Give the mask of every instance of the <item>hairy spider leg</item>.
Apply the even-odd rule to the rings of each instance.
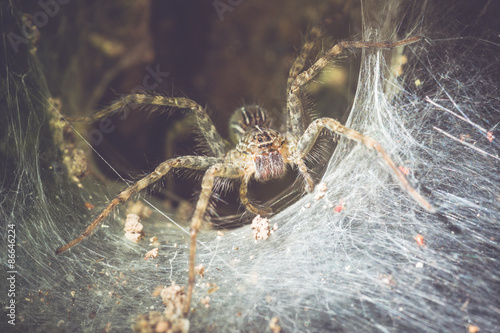
[[[154,183],[164,176],[173,168],[185,168],[197,170],[205,170],[218,163],[222,163],[223,159],[213,157],[191,156],[185,156],[168,160],[162,163],[151,173],[123,191],[113,199],[101,213],[86,229],[81,235],[61,247],[56,250],[56,254],[59,254],[69,249],[89,236],[102,222],[112,211],[116,206],[127,201],[133,194],[137,193],[148,186]]]
[[[180,97],[169,97],[158,95],[136,94],[130,94],[122,97],[104,109],[90,116],[74,118],[70,117],[64,117],[69,121],[85,121],[94,122],[118,113],[128,114],[129,110],[143,107],[152,106],[175,107],[181,109],[189,109],[196,120],[199,128],[214,157],[221,157],[225,154],[227,145],[226,141],[221,137],[207,113],[205,109],[191,99]],[[152,108],[151,112],[162,110]]]
[[[247,196],[248,188],[248,184],[251,179],[253,175],[253,173],[244,176],[241,181],[239,192],[240,198],[240,202],[245,206],[247,210],[254,214],[266,216],[272,213],[272,209],[270,207],[258,208],[251,204],[251,203]]]
[[[326,54],[315,62],[310,68],[299,74],[291,84],[289,84],[288,94],[288,98],[291,98],[291,95],[297,94],[301,87],[308,83],[313,78],[317,75],[324,69],[326,65],[332,61],[332,59],[342,53],[345,48],[365,48],[388,49],[415,43],[423,39],[423,36],[416,36],[393,42],[389,41],[375,42],[353,41],[341,41],[328,50]]]
[[[315,45],[316,40],[322,35],[322,24],[318,24],[313,26],[305,39],[305,41],[299,54],[292,64],[289,73],[287,83],[287,92],[291,89],[292,85],[301,71],[302,71]],[[304,109],[303,104],[298,92],[287,99],[287,131],[290,133],[294,133],[297,135],[301,135],[304,130]]]
[[[190,232],[190,250],[189,265],[188,286],[183,311],[186,316],[189,312],[191,299],[196,277],[195,266],[196,244],[196,238],[205,214],[213,188],[215,179],[216,177],[231,178],[240,178],[243,174],[243,169],[238,166],[225,163],[218,163],[213,165],[206,171],[202,181],[201,192],[191,221]]]
[[[313,146],[322,129],[326,128],[332,132],[339,134],[351,140],[356,141],[361,143],[369,149],[375,150],[392,171],[392,175],[399,181],[401,185],[414,199],[422,207],[428,211],[434,213],[436,212],[436,208],[430,203],[414,188],[410,184],[403,173],[399,169],[389,155],[377,141],[354,130],[344,126],[337,121],[331,118],[321,118],[314,121],[310,124],[297,144],[297,149],[301,157],[304,158]]]
[[[312,193],[314,189],[315,185],[315,183],[311,175],[310,174],[309,170],[304,162],[303,158],[297,158],[292,162],[296,164],[300,173],[304,178],[305,182],[306,182],[305,189],[308,193]]]
[[[309,180],[310,176],[302,160],[311,149],[320,133],[322,128],[326,128],[335,133],[342,135],[348,139],[360,142],[370,149],[376,150],[391,170],[396,179],[398,179],[403,187],[422,207],[431,212],[435,212],[436,208],[432,205],[411,186],[404,175],[396,166],[394,162],[381,146],[376,141],[342,125],[336,120],[329,118],[323,118],[312,122],[297,143],[297,149],[301,157],[294,160],[298,166],[299,170],[308,183],[307,187],[311,187]],[[322,71],[327,64],[331,62],[334,57],[342,53],[345,48],[384,48],[388,49],[400,46],[407,45],[423,40],[423,36],[415,36],[403,40],[392,42],[388,41],[376,42],[342,41],[333,46],[323,57],[318,60],[309,68],[296,76],[295,80],[288,82],[287,101],[292,124],[294,128],[292,133],[296,135],[302,134],[302,132],[296,132],[299,127],[301,113],[294,114],[297,109],[301,111],[300,93],[300,89]]]
[[[328,50],[325,55],[316,61],[311,67],[299,74],[296,74],[296,70],[290,71],[290,75],[287,86],[287,106],[290,125],[288,129],[292,133],[297,136],[303,135],[303,108],[300,93],[300,89],[322,71],[333,59],[340,54],[347,48],[370,48],[389,49],[401,46],[412,44],[423,39],[423,36],[416,36],[393,42],[389,41],[375,42],[353,41],[341,41]],[[293,64],[299,68],[302,63],[306,60],[299,60],[297,64]],[[311,43],[306,41],[307,49],[312,48]],[[292,80],[292,75],[297,75],[295,76]],[[299,57],[301,59],[302,52]],[[306,55],[311,51],[309,50]]]

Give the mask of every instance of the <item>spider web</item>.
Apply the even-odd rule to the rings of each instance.
[[[279,228],[267,241],[254,242],[249,224],[218,235],[216,230],[201,230],[196,263],[205,265],[205,277],[197,279],[190,322],[192,331],[228,331],[259,332],[268,330],[271,319],[276,317],[283,332],[456,332],[478,328],[484,332],[500,331],[500,278],[498,260],[500,253],[500,165],[498,144],[500,55],[498,22],[489,21],[500,8],[491,0],[472,5],[467,2],[373,1],[362,3],[364,40],[390,40],[423,33],[427,40],[396,51],[365,50],[354,104],[347,125],[379,141],[408,174],[410,181],[439,208],[439,214],[427,214],[402,190],[377,157],[362,146],[341,139],[323,178],[327,190],[325,196],[307,195],[271,219]],[[144,261],[144,253],[152,248],[145,242],[138,245],[123,240],[119,213],[89,239],[63,255],[55,257],[54,250],[79,233],[94,216],[81,203],[93,198],[105,201],[123,189],[123,184],[105,189],[96,178],[87,177],[82,190],[69,181],[57,160],[57,148],[52,145],[44,109],[49,95],[40,63],[26,52],[15,55],[9,48],[7,29],[2,29],[5,61],[2,67],[0,141],[0,214],[3,225],[0,254],[3,272],[16,271],[16,326],[9,325],[5,315],[0,322],[1,331],[18,329],[24,332],[101,332],[109,322],[112,331],[130,331],[138,314],[164,310],[161,300],[151,295],[156,286],[186,285],[188,236],[185,225],[177,225],[158,208],[145,232],[161,239],[160,258]],[[8,268],[8,225],[15,227],[17,240],[15,269]],[[8,306],[6,278],[1,279],[2,306]],[[2,5],[2,21],[9,23],[11,11]],[[146,197],[144,202],[154,208],[162,204]],[[210,296],[209,309],[200,304],[200,298]],[[417,235],[423,236],[424,244],[419,243]],[[401,76],[393,74],[401,66]]]

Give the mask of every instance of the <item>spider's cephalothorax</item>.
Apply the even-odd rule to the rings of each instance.
[[[255,105],[246,106],[237,110],[230,119],[230,137],[235,149],[228,149],[228,143],[221,137],[204,108],[190,99],[157,95],[138,94],[127,95],[92,117],[75,119],[96,121],[107,117],[114,113],[127,110],[129,105],[156,107],[173,107],[181,109],[188,109],[195,118],[208,147],[210,156],[191,155],[171,158],[158,165],[154,171],[118,194],[85,230],[80,236],[56,250],[56,255],[67,250],[89,236],[113,210],[116,206],[128,200],[131,196],[164,177],[173,169],[190,169],[204,172],[201,184],[201,191],[191,221],[188,289],[183,313],[188,314],[195,281],[195,269],[196,237],[206,212],[216,179],[240,180],[240,201],[250,213],[259,214],[268,212],[254,206],[247,197],[248,183],[252,178],[262,182],[285,175],[287,163],[296,168],[304,179],[306,191],[311,192],[314,187],[314,182],[304,161],[314,145],[322,130],[325,129],[351,140],[361,143],[370,150],[374,150],[388,166],[391,173],[408,193],[423,207],[432,213],[436,209],[410,185],[397,165],[377,141],[343,125],[333,118],[322,118],[312,121],[306,128],[301,89],[325,68],[324,67],[347,48],[390,48],[415,43],[423,38],[418,36],[395,42],[348,42],[342,41],[332,47],[308,69],[304,70],[304,66],[313,48],[314,36],[319,36],[320,29],[315,27],[302,50],[290,69],[286,92],[287,104],[287,132],[283,134],[271,128],[271,120],[263,109]]]

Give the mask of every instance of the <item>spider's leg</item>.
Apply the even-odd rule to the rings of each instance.
[[[288,88],[288,94],[287,98],[289,103],[294,99],[292,98],[297,98],[301,87],[305,85],[324,69],[327,64],[331,62],[334,57],[339,55],[343,50],[343,46],[339,43],[328,50],[326,54],[315,62],[311,67],[298,75],[293,82],[289,83]]]
[[[313,26],[306,37],[304,44],[301,49],[299,54],[292,64],[290,69],[288,78],[287,83],[287,87],[289,88],[295,79],[298,75],[303,69],[307,60],[311,54],[311,52],[314,47],[316,41],[322,34],[322,24],[318,24]]]
[[[309,172],[309,171],[303,160],[303,158],[298,158],[294,160],[294,162],[297,166],[299,170],[299,171],[304,178],[306,182],[306,188],[305,186],[306,191],[310,193],[314,190],[315,184],[313,179]]]
[[[301,87],[305,85],[323,70],[328,63],[332,61],[332,59],[342,53],[345,48],[365,48],[388,49],[415,43],[423,39],[423,36],[416,36],[393,42],[389,41],[376,42],[356,41],[341,41],[328,50],[324,56],[319,59],[308,69],[298,75],[293,82],[288,82],[288,100],[293,95],[297,94]]]
[[[226,142],[217,131],[212,121],[204,108],[197,103],[188,98],[176,97],[169,97],[158,95],[136,94],[130,94],[124,96],[107,107],[100,111],[88,117],[77,117],[79,118],[64,117],[69,121],[77,121],[94,122],[118,113],[122,113],[126,115],[131,109],[135,109],[146,106],[168,106],[183,109],[189,109],[192,114],[195,118],[200,129],[204,137],[214,156],[219,157],[224,156],[226,148]],[[152,112],[163,109],[155,109],[153,107]]]
[[[206,170],[211,166],[223,160],[221,159],[212,157],[186,156],[168,160],[160,164],[153,172],[132,185],[115,197],[101,213],[86,229],[81,235],[61,247],[56,250],[56,254],[59,254],[69,249],[89,236],[102,222],[112,211],[116,206],[128,200],[130,196],[138,192],[157,181],[168,173],[173,168],[187,168],[199,170]]]
[[[189,270],[188,285],[184,307],[183,311],[186,316],[189,312],[191,299],[194,286],[196,273],[195,268],[196,242],[196,238],[205,214],[213,188],[215,177],[233,178],[237,178],[241,177],[241,169],[224,163],[219,163],[212,166],[206,171],[202,181],[201,192],[195,208],[193,216],[191,220]]]
[[[273,212],[272,211],[270,207],[262,208],[258,208],[253,205],[252,205],[247,196],[248,188],[248,183],[250,179],[250,176],[247,176],[242,179],[239,192],[240,196],[240,200],[242,204],[244,204],[247,210],[254,214],[259,214],[264,216],[268,215]]]
[[[313,146],[320,132],[324,128],[326,128],[332,132],[339,134],[347,138],[361,143],[369,149],[374,149],[389,167],[394,177],[400,182],[402,186],[414,199],[418,203],[425,209],[430,212],[436,212],[436,208],[430,203],[414,188],[410,184],[403,173],[399,169],[389,155],[381,146],[377,141],[354,130],[344,126],[337,121],[331,118],[320,118],[311,123],[298,142],[297,147],[300,159],[304,158]]]
[[[292,64],[291,69],[290,67],[287,83],[287,91],[289,92],[298,75],[303,69],[307,60],[311,54],[315,44],[315,42],[322,33],[322,25],[319,24],[314,26],[306,37],[304,44],[299,54]],[[296,91],[293,95],[288,94],[287,105],[287,131],[293,133],[302,133],[304,129],[304,108],[302,104],[302,100],[299,96],[300,92]]]
[[[344,48],[363,48],[386,49],[390,49],[415,43],[420,41],[425,38],[422,36],[415,36],[396,41],[382,41],[378,42],[364,41],[342,41],[338,43]]]
[[[300,121],[302,116],[302,103],[300,97],[300,89],[310,81],[324,69],[326,65],[332,61],[337,56],[342,53],[345,48],[374,48],[389,49],[414,43],[424,39],[420,36],[415,36],[403,40],[392,42],[388,41],[376,42],[352,41],[341,41],[328,50],[324,56],[319,59],[308,69],[297,75],[293,81],[289,81],[287,87],[287,106],[289,118],[291,122],[292,127],[287,129],[296,135],[301,135],[303,132]]]

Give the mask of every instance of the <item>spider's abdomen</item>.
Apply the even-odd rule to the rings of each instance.
[[[271,119],[267,115],[266,111],[258,105],[247,105],[236,110],[231,117],[229,123],[230,138],[236,144],[245,134],[249,129],[255,126],[263,127],[265,128],[270,127],[271,123]]]

